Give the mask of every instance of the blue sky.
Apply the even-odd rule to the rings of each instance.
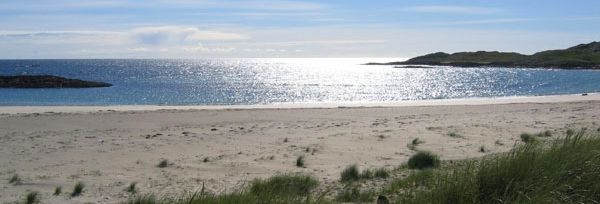
[[[437,51],[453,52],[460,51],[493,50],[533,53],[540,50],[565,48],[577,44],[600,40],[600,0],[573,0],[569,1],[547,0],[474,0],[470,1],[428,0],[417,1],[401,0],[373,0],[369,1],[349,0],[311,1],[277,0],[143,0],[0,0],[0,58],[196,58],[219,57],[410,57]]]

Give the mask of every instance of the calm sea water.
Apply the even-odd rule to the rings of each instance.
[[[0,60],[0,75],[47,74],[79,79],[100,81],[112,83],[114,87],[85,89],[0,89],[0,105],[126,105],[141,104],[164,105],[216,105],[239,104],[268,104],[298,102],[380,102],[412,100],[481,97],[546,95],[579,93],[600,91],[600,71],[578,70],[513,69],[499,68],[411,68],[403,69],[390,66],[365,66],[360,64],[372,61],[386,62],[391,59],[244,59],[156,60],[121,59],[117,60]],[[26,65],[39,65],[39,67],[30,67]]]

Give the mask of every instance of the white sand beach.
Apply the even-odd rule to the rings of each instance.
[[[574,95],[480,99],[440,100],[390,103],[318,104],[291,104],[252,106],[98,106],[0,107],[0,179],[0,202],[16,201],[27,190],[39,191],[44,201],[50,203],[116,203],[126,200],[129,195],[123,190],[130,182],[137,182],[141,193],[165,194],[200,189],[203,183],[212,192],[232,191],[254,178],[261,178],[281,173],[302,172],[313,174],[325,184],[338,182],[340,171],[348,165],[356,164],[362,167],[394,167],[402,164],[415,152],[406,146],[416,137],[426,142],[417,148],[434,152],[446,161],[476,157],[506,151],[519,141],[519,133],[550,130],[554,133],[564,132],[567,128],[596,127],[600,110],[600,94],[591,94],[587,96]],[[64,192],[69,192],[77,181],[86,183],[85,194],[76,198],[51,195],[55,187],[62,186]],[[295,160],[300,155],[306,156],[306,168],[295,167]],[[9,184],[7,179],[17,173],[22,181],[17,185]],[[167,168],[158,168],[157,163],[166,158],[170,164]],[[487,150],[484,154],[478,150],[483,146]],[[455,133],[458,137],[450,137],[449,133]]]

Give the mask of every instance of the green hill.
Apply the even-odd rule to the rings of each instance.
[[[460,52],[451,54],[440,52],[430,54],[413,58],[403,62],[377,63],[369,63],[369,65],[440,65],[447,66],[470,67],[490,66],[509,67],[538,68],[554,68],[577,69],[600,69],[600,42],[593,42],[591,43],[578,45],[567,49],[559,50],[552,50],[540,52],[531,55],[527,55],[511,52],[499,52],[495,51],[489,52],[485,51],[471,52]]]

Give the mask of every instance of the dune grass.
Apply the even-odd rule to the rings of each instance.
[[[41,202],[41,197],[39,192],[35,191],[30,191],[25,194],[23,202],[25,204],[37,204]]]
[[[440,161],[438,156],[430,152],[425,151],[422,151],[418,152],[409,158],[408,163],[408,167],[411,169],[417,169],[434,168],[439,166],[440,165]]]
[[[341,172],[341,180],[342,182],[355,181],[360,180],[360,173],[357,166],[355,165],[351,165],[347,167]]]
[[[533,134],[529,133],[523,133],[520,135],[521,141],[528,143],[530,142],[534,142],[538,140],[538,138],[548,137],[552,137],[553,135],[551,131],[547,130],[548,131],[545,131]],[[568,135],[566,136],[571,136],[574,134],[574,130],[568,130],[566,134]]]
[[[161,159],[159,163],[157,165],[158,168],[165,168],[169,166],[170,165],[168,160],[166,159]]]
[[[16,174],[14,174],[8,179],[8,183],[10,184],[17,185],[21,183],[21,179],[18,174],[14,173]]]
[[[298,156],[296,162],[296,166],[299,167],[303,168],[306,167],[305,164],[305,156],[301,155],[302,156]]]
[[[340,181],[345,182],[349,182],[358,181],[363,179],[382,178],[388,178],[390,175],[390,171],[384,168],[379,168],[374,170],[368,169],[366,169],[361,172],[359,170],[357,166],[358,165],[351,165],[347,167],[341,172],[341,174]]]
[[[62,192],[62,188],[61,186],[57,186],[57,188],[56,186],[52,195],[55,196],[59,196]]]
[[[412,140],[407,146],[410,150],[415,151],[416,151],[416,147],[421,144],[425,143],[424,141],[418,138],[416,138]]]
[[[79,196],[83,193],[85,186],[86,185],[82,182],[77,182],[74,187],[72,192],[71,193],[71,197],[75,197]]]
[[[527,133],[524,133],[520,135],[521,141],[526,142],[524,143],[528,143],[535,142],[537,137],[531,134]]]
[[[461,135],[456,132],[450,132],[446,135],[453,138],[463,138],[465,137]]]
[[[126,192],[133,194],[137,193],[137,182],[133,182],[129,184],[124,190]]]
[[[390,177],[390,172],[384,168],[379,168],[374,171],[374,177],[377,178],[386,178]]]
[[[318,180],[311,176],[298,174],[292,175],[280,175],[265,179],[256,179],[251,182],[248,188],[230,193],[217,195],[202,191],[174,198],[158,198],[153,195],[144,195],[133,198],[125,203],[130,204],[210,204],[227,204],[246,203],[250,204],[301,203],[327,203],[329,201],[321,200],[319,196],[313,196],[312,192],[319,184]]]
[[[253,181],[249,189],[249,193],[256,195],[268,195],[273,194],[281,196],[291,197],[298,196],[304,196],[309,195],[311,190],[318,186],[319,183],[318,180],[310,176],[304,175],[280,175],[265,179],[257,179]]]
[[[375,197],[375,192],[372,190],[361,190],[361,188],[357,186],[350,186],[350,187],[343,190],[336,195],[335,200],[335,201],[339,202],[348,203],[370,203],[372,202],[374,197]]]
[[[600,136],[586,134],[583,130],[565,138],[548,142],[527,143],[517,147],[509,153],[485,157],[479,160],[467,161],[462,164],[425,173],[419,172],[405,180],[409,180],[419,176],[418,185],[408,181],[398,181],[395,187],[389,187],[397,196],[396,203],[598,203],[600,199],[600,149]]]
[[[484,153],[486,153],[488,151],[486,147],[483,145],[479,147],[479,152]]]
[[[369,203],[375,201],[378,194],[392,199],[393,203],[421,204],[450,203],[474,203],[478,204],[507,203],[565,203],[569,204],[584,203],[600,203],[600,146],[600,132],[587,133],[583,130],[571,132],[559,139],[549,140],[539,140],[535,142],[521,143],[509,152],[489,155],[479,159],[470,159],[441,163],[433,153],[419,152],[412,157],[416,163],[426,163],[425,167],[415,164],[412,169],[409,161],[406,168],[401,168],[391,173],[408,173],[408,176],[395,177],[376,187],[361,187],[361,182],[344,182],[345,187],[329,197],[317,191],[318,181],[313,177],[302,175],[283,175],[265,179],[253,180],[248,187],[231,193],[216,195],[202,192],[173,198],[169,197],[157,198],[152,195],[137,196],[126,203],[131,204],[141,204],[188,203],[192,204],[215,203],[341,203]],[[366,170],[361,172],[356,165],[350,165],[341,172],[342,181],[359,181],[366,177],[375,177],[379,170]]]

